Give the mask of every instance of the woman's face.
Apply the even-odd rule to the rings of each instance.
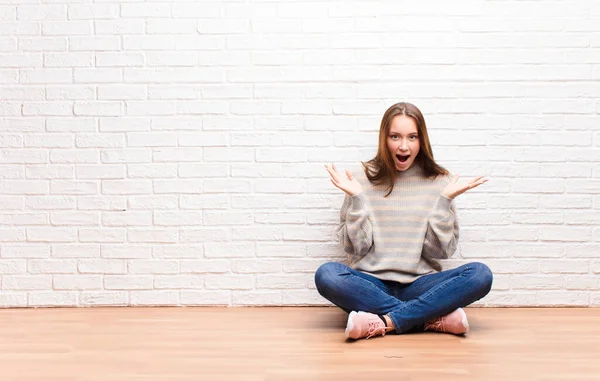
[[[416,122],[412,118],[401,115],[393,117],[387,138],[387,147],[394,161],[397,171],[406,171],[413,165],[420,149],[420,144]]]

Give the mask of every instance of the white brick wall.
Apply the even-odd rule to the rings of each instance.
[[[7,0],[0,5],[0,307],[122,305],[280,305],[327,304],[314,289],[313,272],[322,263],[342,255],[332,238],[343,196],[329,181],[322,163],[334,161],[341,167],[373,157],[381,115],[390,104],[403,100],[417,104],[425,114],[437,161],[465,177],[487,173],[490,183],[458,198],[462,228],[461,245],[448,267],[475,260],[486,262],[496,274],[493,292],[479,306],[600,306],[600,25],[599,1],[371,1],[274,1],[252,0],[81,3],[76,0],[41,0],[41,4]]]

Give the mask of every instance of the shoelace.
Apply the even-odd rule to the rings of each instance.
[[[378,327],[379,321],[375,319],[373,319],[368,322],[369,326],[368,335],[365,339],[370,339],[368,338],[378,335],[376,334],[381,334],[381,336],[385,336],[386,331],[386,327]]]
[[[425,324],[424,329],[427,330],[443,331],[444,329],[444,318],[439,318],[429,323]]]

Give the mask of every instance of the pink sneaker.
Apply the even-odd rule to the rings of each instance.
[[[438,318],[426,323],[424,327],[426,331],[432,331],[450,333],[457,335],[459,335],[467,333],[469,329],[469,326],[466,314],[462,308],[459,308],[449,314]]]
[[[356,339],[365,338],[367,339],[371,337],[379,335],[384,336],[386,332],[386,326],[385,324],[378,315],[361,311],[359,312],[352,311],[349,315],[347,325],[345,332],[346,338]]]

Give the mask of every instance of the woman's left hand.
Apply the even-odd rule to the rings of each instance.
[[[458,184],[459,175],[455,175],[447,186],[442,190],[442,195],[448,198],[453,199],[457,196],[488,181],[488,179],[483,179],[484,176],[480,176],[468,182],[464,183]]]

